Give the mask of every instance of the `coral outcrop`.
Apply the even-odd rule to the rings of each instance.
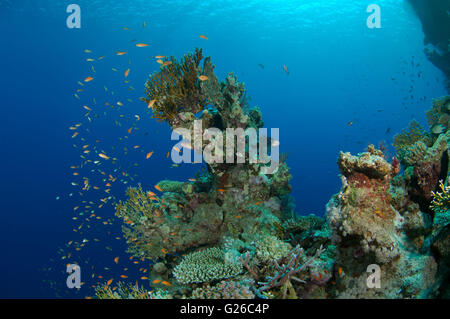
[[[449,170],[448,151],[450,134],[448,130],[449,97],[437,99],[428,115],[430,132],[413,121],[408,129],[397,135],[394,142],[398,157],[389,161],[382,151],[369,144],[367,151],[356,155],[340,152],[337,163],[341,173],[342,186],[340,192],[332,197],[327,205],[325,219],[314,215],[297,216],[290,196],[290,173],[284,156],[278,161],[278,169],[271,174],[261,169],[268,166],[259,154],[252,154],[249,148],[233,148],[233,154],[246,160],[208,162],[205,169],[188,182],[163,180],[156,185],[157,192],[145,191],[139,186],[127,190],[128,199],[116,205],[116,215],[124,221],[123,230],[129,246],[128,253],[154,262],[150,272],[150,292],[135,287],[122,285],[115,293],[106,285],[97,288],[97,297],[102,298],[296,298],[426,298],[450,296],[450,253]],[[222,83],[216,78],[210,58],[203,59],[201,49],[179,61],[172,57],[164,59],[160,71],[153,74],[148,81],[146,102],[153,108],[153,114],[157,119],[166,121],[174,131],[183,128],[185,142],[203,152],[211,146],[211,140],[199,146],[195,145],[196,121],[202,120],[200,130],[213,127],[223,129],[233,127],[242,129],[261,128],[263,123],[259,108],[249,108],[244,86],[231,72]],[[368,283],[374,271],[380,280],[375,286]],[[225,154],[219,150],[214,156],[224,160]],[[275,143],[269,138],[264,143]]]

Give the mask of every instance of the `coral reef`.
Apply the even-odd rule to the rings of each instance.
[[[341,153],[338,162],[342,175],[343,186],[340,193],[334,196],[327,205],[327,218],[332,234],[333,243],[336,247],[336,264],[340,265],[335,287],[330,293],[339,298],[431,298],[448,294],[448,266],[449,262],[448,245],[448,211],[445,199],[447,190],[441,180],[448,180],[449,170],[448,155],[449,137],[447,121],[448,113],[447,108],[448,96],[434,101],[432,109],[426,113],[431,131],[427,132],[415,121],[411,122],[409,129],[395,136],[394,145],[404,169],[401,175],[399,169],[393,169],[397,164],[395,157],[391,165],[386,161],[380,152],[375,152],[371,146],[368,152],[353,156],[348,153]],[[379,265],[382,275],[382,289],[369,289],[364,280],[367,276],[366,267],[372,264]],[[436,191],[439,184],[441,192]]]
[[[96,287],[95,291],[97,299],[151,299],[148,291],[142,288],[137,285],[126,284],[122,282],[119,282],[116,287],[111,288],[110,285],[106,284],[100,285]]]
[[[342,188],[326,205],[326,219],[313,215],[297,216],[290,195],[292,178],[284,156],[279,162],[278,169],[269,175],[261,169],[267,166],[258,155],[252,162],[249,149],[240,150],[244,162],[206,163],[206,169],[188,182],[164,180],[157,184],[158,195],[139,186],[127,189],[128,200],[116,204],[116,215],[124,221],[123,230],[131,254],[154,262],[150,272],[151,291],[145,294],[146,298],[425,298],[450,295],[449,280],[449,240],[448,177],[449,172],[448,149],[450,134],[448,130],[448,97],[436,100],[428,116],[431,132],[427,132],[414,120],[406,130],[396,136],[394,142],[398,157],[389,162],[382,151],[369,144],[367,151],[356,155],[340,152],[337,163],[341,172]],[[195,120],[202,119],[202,128],[262,128],[263,122],[259,108],[249,108],[245,87],[231,72],[222,83],[216,78],[210,57],[203,58],[201,50],[197,49],[194,54],[188,54],[179,63],[175,58],[165,59],[160,71],[152,74],[146,84],[147,96],[144,100],[152,107],[154,117],[165,121],[175,130],[182,128],[191,133],[182,137],[196,147],[192,138],[198,129]],[[139,297],[143,292],[137,288],[118,287],[115,292],[105,284],[97,289],[98,298]],[[382,273],[381,288],[371,288],[367,283],[369,266],[377,266]],[[210,145],[207,141],[199,150],[207,150]],[[219,152],[216,156],[224,159],[224,154]]]
[[[197,288],[192,292],[191,298],[198,299],[254,299],[255,295],[252,290],[253,280],[249,278],[244,277],[244,278],[232,280],[225,280],[220,282],[213,286],[209,284],[204,285],[203,287]]]

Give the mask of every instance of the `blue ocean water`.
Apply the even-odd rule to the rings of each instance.
[[[260,106],[266,128],[280,128],[280,151],[287,153],[292,175],[293,196],[297,213],[323,215],[325,204],[341,187],[336,162],[339,151],[362,152],[369,143],[387,145],[391,151],[392,138],[414,118],[426,127],[425,113],[434,98],[445,94],[444,75],[426,59],[423,50],[423,34],[419,20],[405,1],[378,0],[382,13],[382,29],[368,29],[366,7],[373,1],[348,0],[154,1],[92,1],[78,0],[82,15],[81,29],[68,29],[66,8],[70,1],[39,1],[0,1],[0,51],[1,140],[1,186],[0,241],[2,249],[0,268],[0,298],[78,297],[91,296],[99,275],[105,280],[126,274],[131,283],[138,279],[137,270],[146,264],[134,264],[125,252],[126,244],[115,237],[121,237],[120,224],[114,216],[112,201],[98,209],[99,199],[113,194],[117,200],[125,199],[125,187],[140,184],[147,190],[162,179],[186,179],[193,176],[200,166],[186,165],[174,168],[164,155],[173,146],[168,125],[145,116],[146,105],[140,101],[148,75],[160,68],[151,56],[163,55],[180,57],[199,46],[206,56],[211,56],[220,80],[232,70],[246,86],[252,106]],[[118,165],[106,162],[100,166],[84,167],[76,177],[71,165],[80,166],[83,144],[96,144],[98,149],[118,157]],[[81,196],[79,192],[85,176],[100,186],[103,178],[99,171],[126,179],[129,184],[115,183],[109,195],[104,189]],[[67,289],[65,267],[68,260],[81,264],[84,284],[79,291]],[[127,139],[123,139],[134,115],[140,115],[139,129]],[[85,141],[73,137],[69,127],[81,122]],[[90,123],[84,106],[94,109],[98,117],[92,116]],[[119,102],[125,105],[118,111],[104,104]],[[74,207],[92,206],[82,217]],[[95,78],[82,87],[76,83],[90,76]],[[124,83],[123,71],[130,68],[129,83]],[[69,241],[83,243],[87,243],[77,251]],[[102,218],[85,221],[92,211]],[[148,47],[136,49],[135,42],[149,43]],[[143,160],[148,151],[155,151],[150,160]],[[128,51],[125,56],[117,56],[114,51]],[[105,57],[92,63],[85,59]],[[73,97],[81,87],[80,99]],[[113,260],[118,255],[120,262],[116,265]],[[283,69],[283,64],[289,68],[289,75]],[[200,34],[206,35],[208,40],[199,38]]]

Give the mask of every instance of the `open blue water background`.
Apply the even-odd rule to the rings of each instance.
[[[168,126],[145,117],[140,124],[138,134],[125,143],[116,137],[126,135],[127,123],[121,128],[110,124],[121,114],[143,116],[146,105],[139,101],[147,75],[159,69],[151,55],[172,55],[179,57],[199,46],[216,66],[216,73],[221,80],[232,70],[245,84],[253,106],[260,106],[266,127],[280,127],[280,151],[289,153],[288,162],[293,176],[292,184],[297,213],[324,215],[326,202],[340,187],[336,162],[339,151],[362,152],[369,143],[391,145],[393,135],[415,118],[426,127],[425,112],[431,105],[432,98],[444,95],[443,75],[425,57],[423,51],[423,35],[419,21],[405,1],[377,0],[382,10],[382,29],[368,29],[366,7],[373,1],[343,0],[151,1],[75,1],[82,9],[82,29],[67,29],[66,24],[68,1],[0,1],[0,103],[2,112],[0,128],[1,165],[0,186],[0,297],[84,297],[92,294],[90,274],[102,274],[104,279],[117,278],[127,266],[130,283],[137,279],[136,268],[146,265],[126,265],[125,242],[113,239],[121,233],[111,204],[95,213],[116,223],[106,226],[96,221],[83,235],[72,231],[81,223],[73,220],[75,207],[83,200],[99,200],[95,194],[81,198],[71,182],[80,182],[81,178],[73,176],[70,166],[80,164],[80,146],[101,139],[98,148],[117,155],[122,169],[138,177],[128,183],[135,186],[139,182],[148,190],[161,179],[185,179],[193,176],[198,167],[187,165],[173,169],[164,155],[173,144]],[[88,244],[79,252],[72,251],[72,261],[81,264],[84,284],[79,292],[65,288],[65,260],[60,260],[69,250],[65,246],[69,240],[89,239]],[[110,102],[121,101],[125,104],[121,112],[115,112],[105,106],[104,84],[116,93]],[[84,122],[86,143],[71,138],[70,125]],[[152,160],[142,161],[144,153],[132,150],[125,156],[118,151],[126,146],[131,150],[133,145],[141,145],[145,151],[155,150]],[[95,77],[76,100],[73,95],[87,76]],[[100,117],[87,123],[83,105],[89,105]],[[117,199],[124,199],[125,184],[111,189]],[[94,62],[94,74],[85,58],[104,56],[104,60]],[[110,173],[115,167],[109,162],[97,168]],[[128,86],[123,83],[123,70],[131,69]],[[87,168],[79,174],[97,180],[93,173]],[[146,48],[136,48],[134,40],[151,44]],[[126,56],[115,56],[115,50],[128,51]],[[111,261],[117,255],[122,261],[117,266]],[[199,39],[200,33],[206,35],[210,40]],[[289,68],[289,76],[283,70],[283,64]],[[100,242],[93,243],[94,235]]]

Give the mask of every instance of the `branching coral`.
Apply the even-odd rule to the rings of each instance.
[[[441,191],[442,192],[436,192],[432,191],[431,193],[433,197],[433,199],[430,207],[437,213],[445,213],[449,211],[450,209],[450,186],[444,186],[444,185],[441,179],[439,186]]]
[[[199,65],[203,57],[201,49],[196,49],[194,54],[190,53],[184,56],[183,60],[179,62],[173,57],[164,61],[159,71],[151,75],[145,86],[146,90],[146,96],[143,100],[150,105],[154,101],[152,107],[153,113],[156,119],[170,121],[174,119],[180,111],[187,111],[195,114],[203,109],[206,104],[206,99],[201,90],[199,75],[202,75],[202,70]]]
[[[261,298],[263,291],[280,287],[281,289],[283,300],[287,297],[288,289],[291,296],[297,296],[291,282],[293,280],[302,283],[306,283],[305,281],[295,276],[311,266],[315,259],[321,255],[326,250],[321,247],[316,251],[315,255],[311,257],[304,263],[300,265],[299,264],[304,251],[298,244],[289,254],[290,258],[288,262],[280,266],[277,261],[273,261],[274,265],[276,269],[276,273],[272,276],[267,276],[267,282],[259,282],[263,287],[258,288],[256,292]]]

